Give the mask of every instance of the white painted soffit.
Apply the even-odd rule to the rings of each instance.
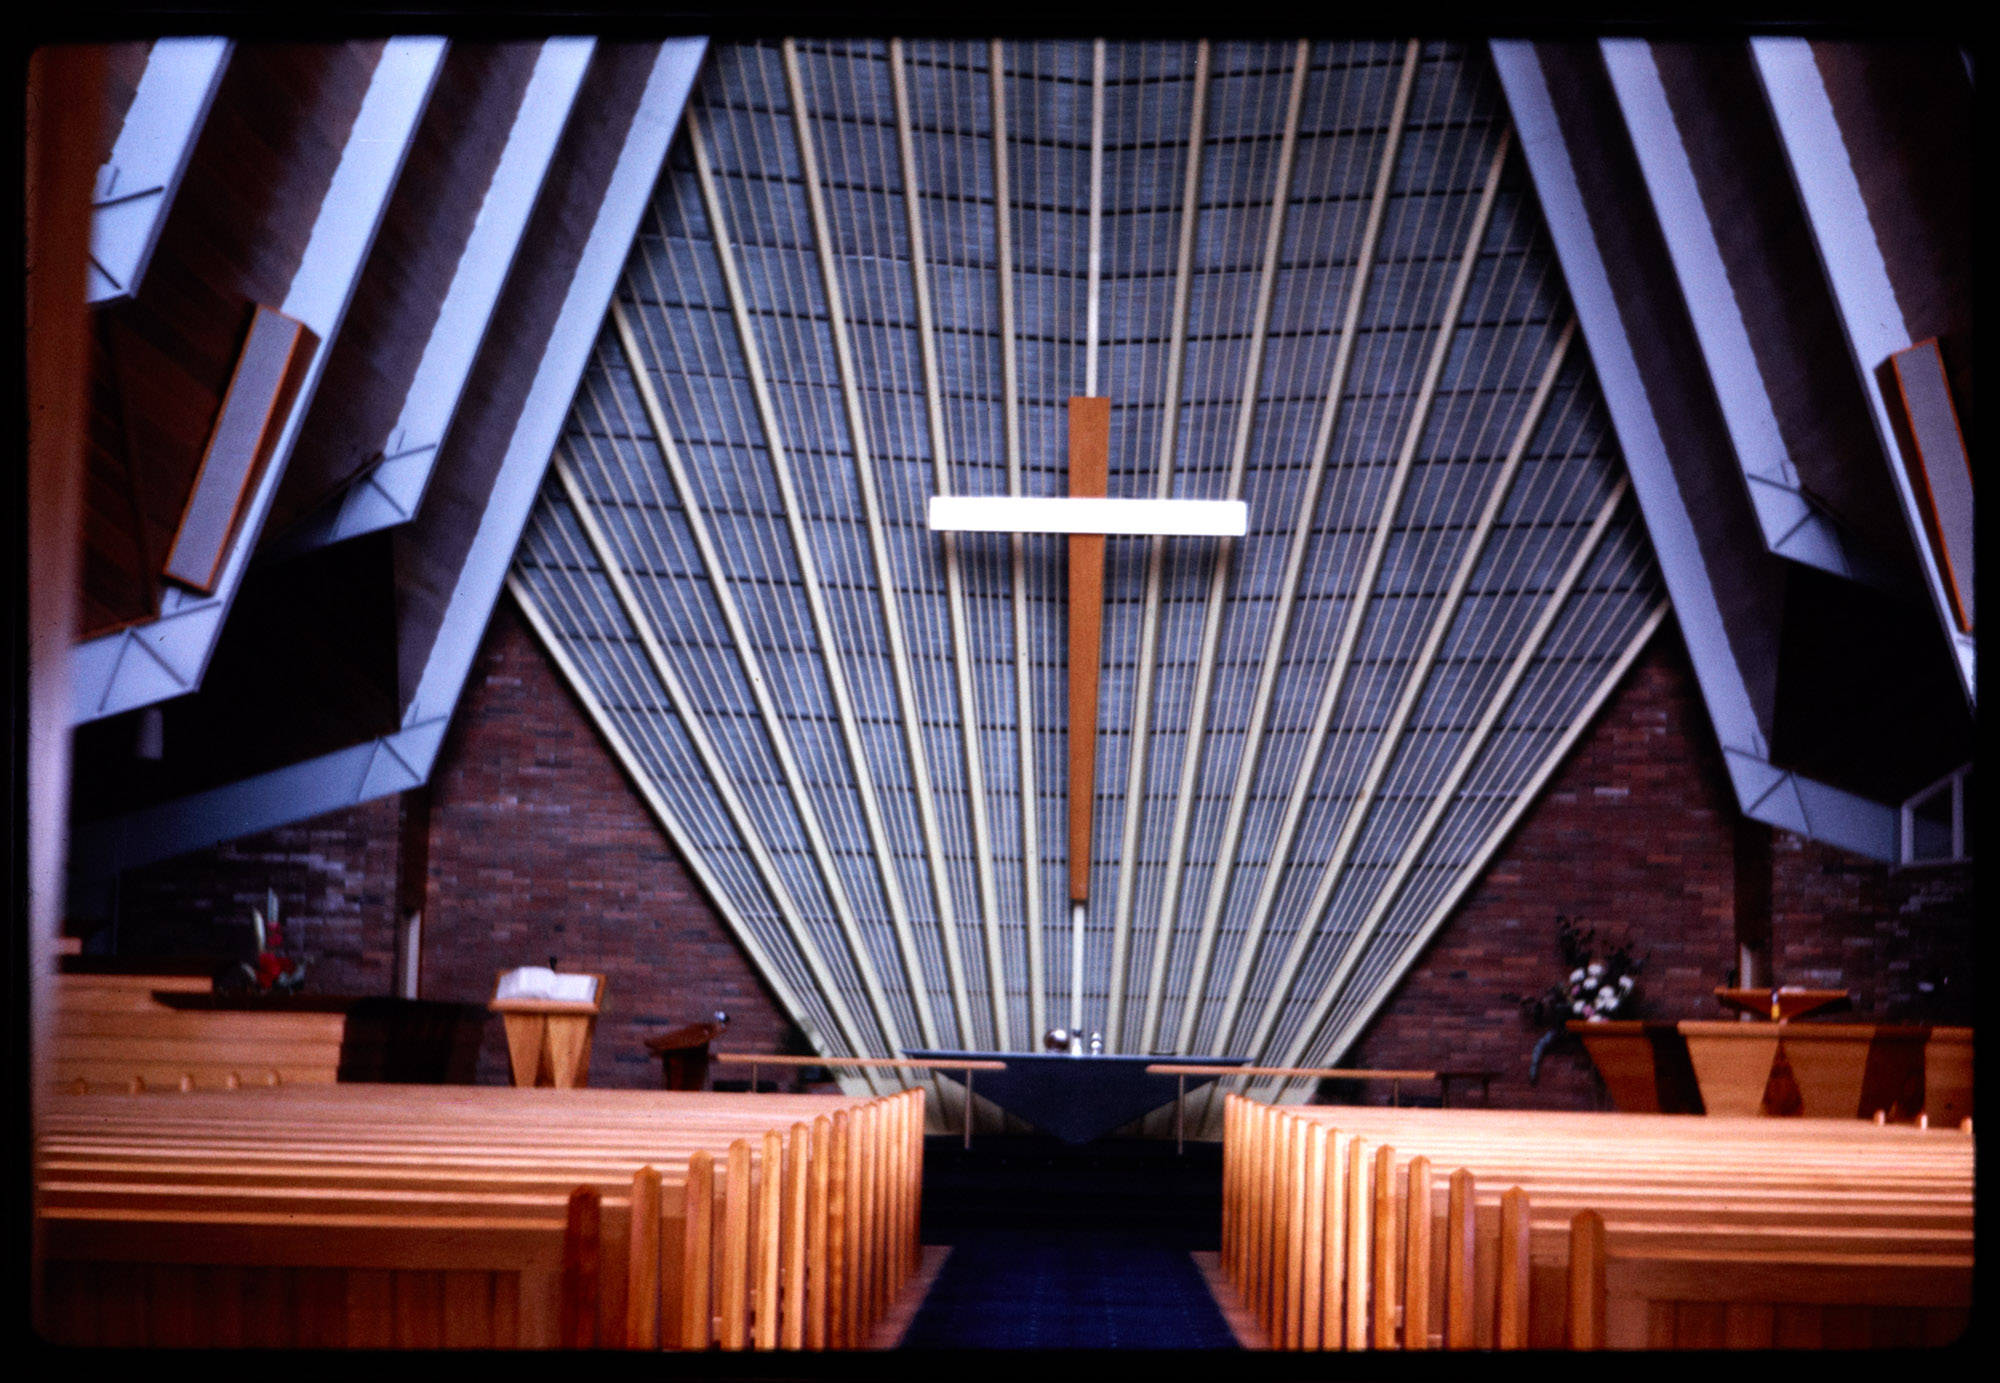
[[[1494,61],[1639,502],[1740,807],[1746,815],[1878,860],[1896,858],[1897,810],[1773,765],[1727,635],[1715,591],[1699,548],[1694,525],[1671,467],[1664,433],[1647,394],[1548,92],[1546,79],[1532,41],[1506,40],[1491,43]]]
[[[1845,577],[1882,583],[1879,565],[1860,542],[1807,496],[1785,444],[1710,217],[1700,196],[1692,164],[1675,121],[1649,41],[1635,38],[1601,40],[1603,57],[1680,290],[1759,526],[1772,554]]]
[[[576,99],[596,44],[591,38],[555,38],[545,42],[398,417],[389,431],[381,460],[276,541],[272,555],[297,554],[408,521],[416,513]]]
[[[280,311],[309,327],[320,342],[282,424],[274,451],[244,506],[211,594],[168,589],[155,619],[80,643],[72,649],[73,722],[79,724],[159,702],[198,689],[310,406],[374,237],[441,68],[446,42],[439,38],[402,38],[385,44]]]
[[[1940,626],[1951,645],[1969,707],[1976,701],[1975,640],[1958,627],[1909,474],[1911,460],[1900,443],[1875,372],[1891,355],[1912,345],[1844,139],[1808,40],[1795,38],[1751,39],[1752,55],[1826,276],[1869,409]]]
[[[161,860],[361,803],[426,782],[545,471],[704,54],[706,38],[667,41],[661,48],[514,432],[403,725],[390,735],[80,829],[70,847],[72,900],[94,896],[117,870]]]
[[[169,38],[155,41],[109,158],[99,169],[93,198],[90,259],[85,296],[92,305],[136,294],[234,47],[223,38]]]

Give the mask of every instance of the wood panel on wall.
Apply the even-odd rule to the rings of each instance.
[[[340,44],[242,44],[227,68],[138,294],[97,311],[90,455],[90,504],[83,523],[86,602],[79,613],[80,633],[90,636],[155,614],[160,572],[180,522],[257,303],[283,304],[379,56],[380,41]]]

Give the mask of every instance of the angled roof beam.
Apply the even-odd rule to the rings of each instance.
[[[277,553],[299,553],[407,521],[417,510],[579,91],[596,43],[590,38],[553,38],[544,43],[476,219],[379,462],[287,532],[271,550]]]
[[[223,38],[172,38],[155,41],[109,159],[99,169],[93,200],[86,298],[92,305],[136,294],[225,70],[233,45]]]
[[[427,779],[537,493],[706,47],[705,38],[663,43],[521,409],[477,530],[449,597],[447,611],[397,732],[78,830],[71,843],[71,904],[84,912],[117,870],[151,863],[418,786]]]
[[[436,38],[391,39],[383,49],[280,311],[311,330],[320,343],[281,423],[277,443],[236,524],[210,594],[168,589],[153,620],[77,644],[72,653],[73,721],[82,723],[154,703],[198,689],[301,428],[443,60],[446,41]]]
[[[1922,508],[1909,480],[1912,457],[1906,457],[1875,372],[1889,357],[1912,344],[1836,115],[1807,39],[1759,38],[1751,40],[1751,51],[1854,360],[1858,377],[1924,576],[1924,583],[1953,651],[1969,706],[1976,700],[1974,636],[1959,629],[1943,575],[1927,539]]]
[[[1504,40],[1491,43],[1494,61],[1634,488],[1738,800],[1745,814],[1877,860],[1896,858],[1896,810],[1773,765],[1741,670],[1729,642],[1716,592],[1669,456],[1665,433],[1650,401],[1582,194],[1566,140],[1555,114],[1541,60],[1530,41]]]
[[[1713,226],[1698,189],[1693,165],[1673,116],[1650,43],[1643,39],[1606,39],[1599,44],[1659,227],[1766,546],[1773,554],[1846,577],[1881,584],[1887,579],[1876,559],[1806,492],[1783,438]]]

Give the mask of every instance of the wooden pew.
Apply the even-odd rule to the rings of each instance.
[[[922,1147],[920,1091],[860,1101],[840,1097],[346,1086],[180,1096],[79,1097],[54,1110],[37,1159],[49,1263],[50,1334],[68,1342],[542,1346],[585,1341],[636,1348],[858,1344],[914,1270]],[[294,1303],[284,1328],[243,1329],[260,1292]],[[217,1308],[191,1317],[183,1285],[194,1280]]]
[[[147,1089],[222,1089],[234,1084],[330,1084],[337,1080],[345,1023],[343,1014],[319,1012],[202,1012],[174,1010],[152,999],[154,991],[208,993],[212,981],[191,976],[66,973],[59,975],[52,1068],[57,1087],[73,1091]]]
[[[1482,1202],[1495,1200],[1492,1188],[1513,1182],[1526,1193],[1530,1300],[1529,1341],[1544,1348],[1564,1344],[1577,1329],[1575,1276],[1595,1269],[1573,1258],[1576,1223],[1593,1213],[1604,1227],[1604,1305],[1582,1332],[1616,1346],[1935,1342],[1963,1330],[1970,1302],[1972,1149],[1969,1134],[1843,1123],[1462,1111],[1304,1108],[1277,1110],[1231,1103],[1225,1154],[1225,1266],[1235,1254],[1234,1279],[1260,1291],[1260,1257],[1272,1255],[1257,1198],[1271,1193],[1245,1174],[1263,1165],[1266,1180],[1284,1172],[1265,1144],[1301,1138],[1300,1129],[1328,1128],[1355,1140],[1395,1146],[1405,1189],[1418,1159],[1441,1166],[1457,1163],[1476,1173]]]

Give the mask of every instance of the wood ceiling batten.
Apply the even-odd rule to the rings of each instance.
[[[1513,445],[1494,478],[1450,582],[1431,618],[1422,644],[1416,652],[1395,705],[1381,733],[1322,874],[1272,986],[1274,992],[1286,991],[1309,942],[1317,935],[1334,890],[1342,876],[1390,760],[1401,746],[1401,733],[1425,688],[1426,678],[1481,557],[1560,372],[1575,331],[1574,321],[1565,326],[1549,354],[1534,396],[1523,414]],[[1230,1033],[1256,958],[1256,947],[1248,942],[1241,950],[1217,1031]],[[1269,887],[1259,894],[1251,925],[1253,936],[1261,933],[1276,892]],[[1264,1042],[1277,1018],[1277,1006],[1268,1004],[1250,1040]],[[1359,955],[1373,925],[1348,942],[1347,955]],[[1336,971],[1336,986],[1346,978],[1345,969]]]
[[[1241,497],[1249,448],[1263,376],[1267,336],[1293,178],[1309,56],[1309,43],[1297,43],[1278,163],[1274,175],[1242,387],[1232,427],[1226,496],[1233,501]],[[1203,751],[1218,647],[1223,629],[1225,604],[1236,543],[1224,538],[1217,546],[1202,617],[1202,636],[1186,729],[1187,740],[1177,786],[1159,913],[1162,920],[1176,916]],[[1185,1006],[1174,1049],[1185,1052],[1206,984],[1214,930],[1202,931],[1189,973],[1194,987]]]
[[[913,1036],[922,982],[939,1032],[979,1046],[1063,1020],[1062,986],[1088,1025],[1129,977],[1112,974],[1113,916],[1073,932],[1069,979],[1046,951],[1063,888],[1035,838],[1064,790],[1035,771],[1051,751],[1033,704],[1060,696],[1053,543],[921,534],[926,502],[1079,504],[1046,494],[1060,468],[1061,408],[1091,377],[1148,429],[1160,409],[1179,410],[1163,433],[1136,432],[1153,488],[1224,488],[1255,520],[1243,538],[1158,577],[1149,693],[1140,698],[1144,597],[1137,580],[1105,609],[1094,769],[1125,788],[1114,865],[1130,875],[1127,952],[1146,951],[1153,1016],[1128,988],[1112,1044],[1220,1042],[1278,1015],[1255,1058],[1335,1040],[1407,967],[1412,939],[1492,848],[1494,825],[1659,608],[1650,548],[1611,495],[1620,465],[1587,361],[1555,350],[1569,316],[1534,204],[1494,161],[1506,124],[1478,53],[1443,44],[1215,44],[1199,125],[1194,122],[1195,44],[1112,53],[1109,45],[884,42],[731,46],[711,65],[704,123],[663,180],[612,325],[635,376],[600,358],[579,397],[568,470],[743,807],[733,822],[556,477],[518,570],[656,790],[821,1031],[842,1041],[824,985],[869,1025],[859,959],[872,954],[889,1009]],[[1177,900],[1208,893],[1240,855],[1273,894],[1248,949],[1242,908],[1198,930]],[[905,882],[911,948],[874,890],[884,848]],[[745,845],[754,831],[792,902],[781,912]],[[1071,870],[1102,866],[1108,902],[1114,859],[1072,846]],[[844,726],[833,678],[843,678],[865,759]],[[1360,935],[1351,967],[1329,991],[1342,940]],[[1066,805],[1095,827],[1092,793],[1073,787]],[[820,944],[823,973],[805,965],[794,930]],[[1329,699],[1316,757],[1298,750]],[[927,823],[914,796],[921,775],[937,800]],[[1301,957],[1282,987],[1270,984],[1288,947]],[[813,573],[834,637],[810,614]],[[1159,735],[1136,769],[1125,741]],[[1580,561],[1553,608],[1546,583]],[[777,442],[792,486],[766,461]]]
[[[1009,144],[1003,44],[996,38],[988,44],[988,62],[1001,370],[1002,420],[1009,494],[1024,495],[1019,411],[1020,399],[1013,276],[1012,219],[1014,212],[1009,174]],[[1030,636],[1024,538],[1018,534],[1010,536],[1010,560],[1022,854],[1024,923],[1031,936],[1041,931],[1043,878],[1038,822],[1040,777],[1036,766],[1034,696],[1028,658]],[[989,982],[997,988],[1000,971],[995,969]],[[1072,929],[1080,927],[1080,920],[1072,916]],[[1072,1009],[1080,1001],[1072,994]]]
[[[1194,246],[1200,211],[1201,175],[1209,90],[1210,44],[1204,39],[1196,45],[1192,103],[1187,138],[1171,314],[1161,399],[1160,434],[1155,486],[1155,497],[1166,500],[1172,493],[1186,351],[1187,319]],[[1132,703],[1123,837],[1114,914],[1113,975],[1122,976],[1130,920],[1132,891],[1144,811],[1144,784],[1147,762],[1165,549],[1165,538],[1156,536],[1149,541],[1140,633],[1139,663]],[[1163,912],[1156,922],[1139,1051],[1150,1052],[1156,1039],[1172,935],[1172,914]],[[1114,1035],[1122,1033],[1122,985],[1116,988],[1105,1031]]]
[[[929,765],[920,727],[896,584],[885,543],[873,453],[862,409],[846,311],[809,114],[794,40],[787,38],[782,45],[787,83],[852,452],[885,629],[936,908],[936,924],[945,934],[955,933],[957,922],[941,846]],[[893,917],[925,1048],[937,1048],[938,1035],[909,918],[898,913]],[[989,960],[998,975],[997,918],[989,914],[983,920],[988,937]],[[1005,1032],[1004,986],[994,984],[995,1030]]]
[[[906,931],[909,923],[900,883],[883,826],[874,778],[860,737],[840,643],[830,619],[787,448],[775,408],[758,341],[705,144],[704,123],[690,107],[687,128],[714,248],[728,291],[732,318],[755,400],[765,448],[777,484],[800,575],[848,759],[860,798],[863,816],[894,927]],[[857,925],[850,934],[858,966],[881,1015],[891,1048],[908,1044],[892,1020],[872,956]],[[905,976],[913,990],[923,982],[920,970]]]
[[[810,1004],[769,955],[758,932],[748,924],[687,825],[662,797],[651,774],[622,724],[597,694],[582,667],[571,657],[566,642],[518,574],[509,573],[506,587],[567,683],[577,693],[594,725],[605,737],[655,817],[670,836],[678,853],[722,914],[733,936],[745,947],[764,982],[770,985],[787,1012],[796,1015],[810,1013]],[[814,1051],[833,1056],[851,1040],[843,1033],[825,1034],[817,1022],[805,1021],[799,1024]],[[758,851],[752,835],[744,835],[746,850]],[[781,904],[788,896],[774,890],[771,898]],[[713,779],[720,791],[721,779]]]
[[[642,353],[622,305],[614,297],[610,317],[655,443],[658,447],[723,620],[729,632],[788,791],[880,1031],[882,1047],[870,1041],[867,1055],[893,1055],[899,1040],[888,1000],[867,948],[826,831],[800,768],[789,724],[773,698],[770,679],[739,606],[727,565],[718,551],[700,499],[690,480],[652,380],[652,372],[661,370],[661,362]],[[691,107],[687,113],[689,143],[699,150],[700,130]],[[867,1038],[848,1016],[841,1023],[850,1034]],[[838,987],[828,990],[829,1001],[841,999]]]
[[[647,659],[737,826],[764,882],[799,942],[809,967],[833,1005],[846,1042],[867,1041],[867,1033],[848,1010],[797,909],[752,824],[732,781],[705,729],[698,706],[689,695],[660,642],[659,632],[651,615],[638,598],[596,516],[598,504],[578,483],[567,458],[559,452],[551,465],[592,550],[616,594],[620,608],[638,635]]]
[[[930,282],[902,40],[891,39],[889,57],[905,220],[910,246],[910,270],[917,316],[917,338],[922,370],[926,422],[937,494],[952,493],[951,455],[944,413]],[[941,536],[966,787],[965,804],[974,844],[976,876],[983,917],[999,916],[998,892],[991,846],[987,795],[961,566],[955,533]],[[972,1033],[971,1006],[956,928],[944,927],[940,931],[958,1030],[961,1035]],[[1040,933],[1029,930],[1031,1024],[1038,1031],[1043,1023]]]
[[[1207,960],[1230,884],[1277,681],[1306,550],[1314,528],[1316,510],[1352,361],[1361,309],[1369,287],[1418,62],[1419,44],[1413,39],[1406,46],[1398,88],[1378,158],[1376,177],[1351,279],[1345,290],[1345,305],[1334,358],[1288,546],[1275,609],[1268,631],[1242,750],[1202,913],[1196,955]]]
[[[1452,804],[1453,796],[1480,758],[1491,735],[1586,570],[1630,487],[1621,476],[1612,486],[1537,617],[1447,775],[1396,862],[1394,870],[1376,894],[1364,924],[1371,933],[1400,896],[1416,864]],[[1603,676],[1591,698],[1572,715],[1558,746],[1542,755],[1538,773],[1517,791],[1507,813],[1487,834],[1488,845],[1481,857],[1462,867],[1450,895],[1436,906],[1405,950],[1404,965],[1406,969],[1467,888],[1480,876],[1484,863],[1555,770],[1669,612],[1665,601],[1658,601],[1642,613],[1609,675]],[[1313,1045],[1312,1038],[1341,994],[1341,975],[1324,989],[1288,1051],[1301,1056]],[[1380,1002],[1378,998],[1331,1039],[1334,1050],[1343,1050],[1358,1035]],[[1360,955],[1358,944],[1348,954]]]

